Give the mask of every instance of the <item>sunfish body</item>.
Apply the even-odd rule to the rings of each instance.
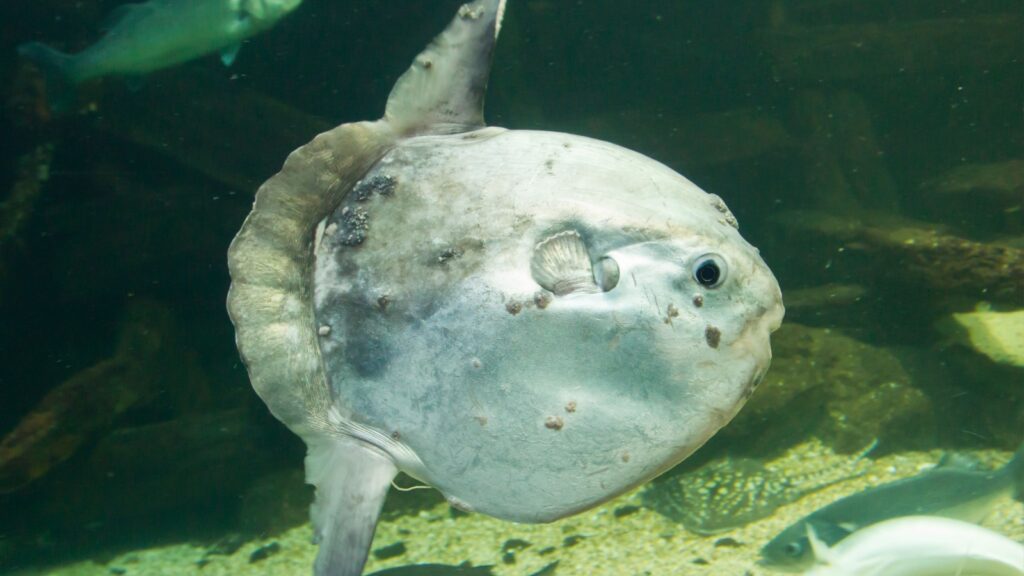
[[[226,64],[231,63],[242,41],[270,28],[299,5],[302,0],[151,0],[141,4],[126,4],[114,10],[108,21],[109,30],[100,40],[80,53],[73,55],[64,54],[40,43],[27,43],[18,47],[20,54],[37,62],[46,73],[52,90],[67,90],[84,81],[109,75],[138,76],[179,64],[215,52],[220,52]],[[67,95],[55,94],[58,99]]]
[[[1024,546],[1000,534],[973,524],[947,518],[931,516],[909,516],[878,523],[859,531],[830,548],[816,538],[813,528],[808,528],[808,536],[812,545],[816,564],[804,576],[1024,576]]]
[[[1024,443],[1012,460],[1000,469],[993,471],[976,471],[953,465],[940,465],[915,476],[874,487],[838,500],[814,512],[790,526],[764,546],[761,552],[764,564],[785,570],[796,571],[806,569],[814,559],[807,535],[807,526],[812,527],[818,538],[827,545],[831,546],[864,527],[892,518],[924,514],[953,518],[970,522],[981,522],[998,502],[1016,494],[1020,498],[1024,493]]]
[[[743,240],[725,203],[653,159],[605,142],[554,132],[507,130],[483,125],[483,99],[505,1],[481,0],[462,6],[451,24],[395,83],[382,120],[340,125],[292,153],[279,173],[264,184],[228,255],[232,283],[227,305],[253,386],[273,413],[307,443],[306,480],[317,487],[313,518],[319,550],[314,570],[321,576],[360,575],[382,505],[395,473],[403,471],[440,490],[453,506],[519,522],[547,522],[585,510],[652,478],[690,455],[733,417],[766,373],[771,357],[769,335],[780,323],[784,312],[778,283],[755,249]]]

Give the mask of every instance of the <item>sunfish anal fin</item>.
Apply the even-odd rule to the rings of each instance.
[[[315,543],[320,544],[314,567],[314,576],[360,576],[367,558],[381,509],[397,469],[392,460],[379,450],[359,440],[343,437],[329,437],[310,444],[306,460],[306,481],[316,487],[316,495],[312,510]]]
[[[448,134],[470,131],[484,126],[483,107],[493,52],[505,6],[505,0],[477,0],[462,6],[448,28],[416,57],[412,65],[397,81],[389,97],[384,117],[398,134]]]

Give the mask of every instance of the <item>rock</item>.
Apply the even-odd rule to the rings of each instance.
[[[238,495],[251,479],[272,470],[286,456],[266,448],[278,441],[277,431],[243,408],[209,414],[185,416],[172,421],[115,430],[101,439],[82,467],[72,474],[56,479],[46,500],[43,514],[53,526],[96,523],[109,527],[129,518],[152,518],[155,513],[172,510],[183,516],[199,505],[207,521],[215,523],[217,518],[231,517],[237,506]]]
[[[921,184],[922,189],[940,194],[962,194],[992,196],[1002,199],[1009,205],[1020,205],[1024,200],[1024,159],[1014,159],[1001,162],[961,165]]]
[[[305,483],[303,470],[298,468],[277,471],[255,481],[244,493],[239,514],[239,527],[245,534],[263,538],[276,536],[293,527],[303,524],[309,520],[309,512],[313,497],[313,488]]]
[[[0,493],[17,491],[49,473],[54,467],[72,457],[83,445],[108,431],[125,412],[154,398],[164,386],[173,390],[187,389],[195,391],[205,385],[205,378],[189,354],[175,342],[173,319],[169,310],[158,302],[136,299],[128,305],[122,321],[118,342],[112,356],[76,374],[50,391],[18,425],[0,441]]]
[[[813,84],[925,73],[936,73],[989,68],[1001,65],[1010,65],[1021,56],[1024,39],[1020,32],[1024,22],[1017,13],[974,15],[955,18],[936,18],[913,21],[875,22],[808,27],[797,24],[784,23],[767,31],[764,36],[766,52],[772,58],[777,75],[787,81]]]
[[[824,285],[788,290],[784,294],[787,321],[814,325],[837,324],[841,317],[850,315],[852,310],[856,310],[870,294],[864,286],[856,284],[830,283]]]
[[[853,453],[879,438],[898,443],[900,434],[913,428],[917,435],[932,426],[931,402],[922,391],[914,387],[898,359],[890,352],[858,341],[832,330],[815,328],[790,323],[784,325],[773,336],[774,359],[765,380],[736,418],[720,434],[744,444],[751,450],[774,449],[794,443],[809,434],[816,435],[837,452]]]
[[[5,294],[5,284],[10,278],[10,261],[15,254],[23,249],[30,221],[42,196],[43,186],[49,178],[50,168],[54,153],[54,146],[50,144],[41,144],[18,160],[17,172],[13,186],[0,204],[0,299]]]
[[[977,311],[952,314],[952,323],[944,322],[940,324],[940,328],[951,334],[959,342],[986,356],[996,363],[1019,367],[1024,367],[1024,309],[1009,311],[995,311],[981,305]]]
[[[787,211],[772,218],[786,236],[786,241],[796,245],[812,243],[825,253],[836,255],[837,267],[849,260],[849,268],[833,271],[854,278],[868,286],[885,285],[918,293],[930,291],[942,299],[961,298],[983,299],[1017,305],[1024,303],[1024,249],[1000,242],[980,242],[949,233],[940,226],[899,218],[883,213],[864,213],[854,217],[814,211]]]
[[[33,486],[33,490],[0,499],[0,534],[8,534],[13,545],[11,553],[15,561],[46,555],[50,560],[82,553],[94,554],[97,549],[130,541],[135,546],[164,539],[180,530],[181,538],[200,538],[214,530],[218,536],[235,529],[240,495],[253,478],[264,476],[301,450],[287,434],[277,428],[263,411],[235,409],[199,415],[189,415],[161,423],[118,428],[104,435],[88,453],[80,453],[71,465],[61,468]]]

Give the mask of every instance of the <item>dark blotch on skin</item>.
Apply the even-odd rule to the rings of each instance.
[[[353,340],[345,350],[346,359],[359,375],[365,377],[372,377],[380,375],[388,365],[388,350],[383,341],[370,337],[364,337]]]
[[[457,247],[451,247],[444,250],[437,258],[438,263],[443,264],[447,263],[449,261],[460,257],[464,254],[463,250]]]
[[[703,296],[699,294],[694,296],[692,301],[694,306],[698,308],[702,307],[704,302]]]
[[[519,314],[522,310],[522,304],[518,302],[512,302],[506,303],[506,309],[509,314],[515,315]]]
[[[346,327],[345,333],[348,337],[348,343],[343,352],[345,360],[361,377],[371,378],[381,375],[385,370],[392,355],[387,336],[387,328],[377,308],[368,304],[350,306],[345,317]]]
[[[720,343],[721,337],[721,333],[719,329],[713,326],[708,326],[705,331],[705,335],[708,345],[712,348],[717,349]]]

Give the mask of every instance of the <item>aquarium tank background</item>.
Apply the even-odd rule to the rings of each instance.
[[[603,506],[549,525],[517,525],[457,511],[432,490],[391,490],[365,572],[392,574],[771,574],[775,568],[759,564],[761,547],[789,525],[837,499],[920,474],[945,457],[974,472],[1001,469],[1024,439],[1024,5],[1018,0],[739,0],[731,2],[510,0],[486,98],[488,125],[572,132],[624,145],[664,163],[725,200],[782,285],[787,319],[773,337],[774,361],[766,379],[739,415],[701,450],[665,475]],[[252,390],[223,305],[229,282],[225,254],[261,183],[278,171],[289,152],[339,123],[378,118],[394,81],[459,7],[457,1],[368,2],[308,0],[270,30],[246,40],[229,68],[215,53],[136,78],[107,77],[82,83],[67,109],[53,110],[53,83],[16,48],[34,40],[74,53],[93,45],[119,1],[9,0],[0,11],[0,351],[0,574],[306,574],[313,560],[307,509],[313,494],[302,478],[303,445],[272,417]],[[1018,542],[1024,541],[1024,505],[1006,494],[977,522]],[[397,488],[415,487],[417,480],[399,476]]]

